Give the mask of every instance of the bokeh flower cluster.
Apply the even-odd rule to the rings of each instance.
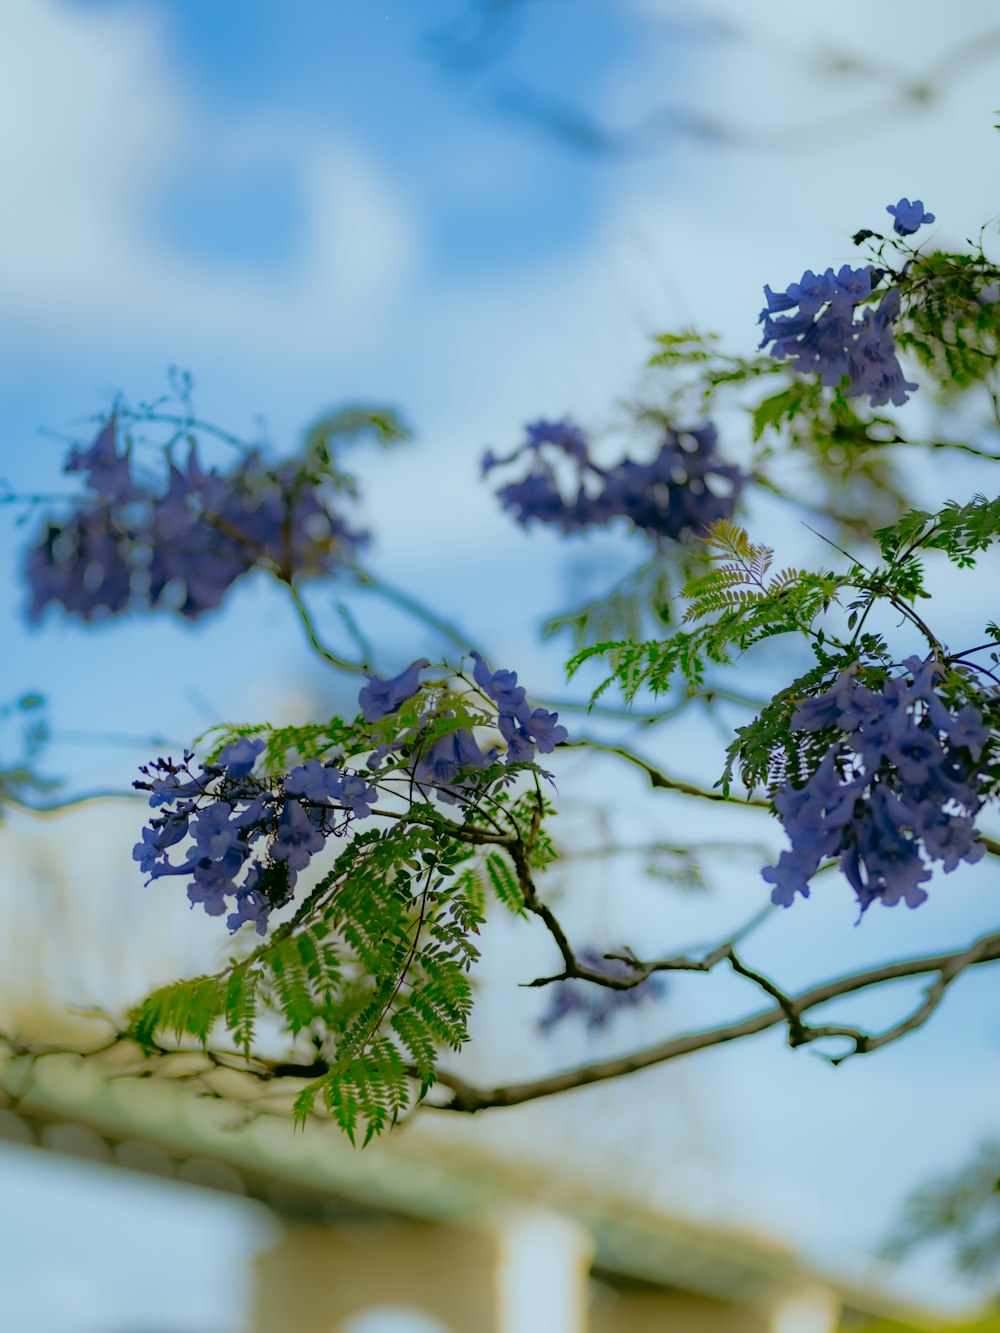
[[[565,979],[548,986],[549,1004],[538,1024],[540,1031],[548,1033],[569,1018],[581,1021],[588,1032],[595,1033],[606,1030],[617,1015],[659,1000],[666,993],[667,983],[663,976],[654,973],[635,986],[620,990],[596,985],[583,980]],[[618,958],[610,958],[591,947],[576,951],[577,961],[585,967],[612,976],[627,977],[633,972],[628,963]]]
[[[191,621],[218,607],[234,582],[255,568],[264,568],[284,578],[327,575],[356,553],[366,534],[352,530],[332,508],[329,484],[294,459],[268,465],[258,450],[245,450],[229,471],[203,470],[193,443],[183,464],[168,454],[165,478],[138,479],[129,443],[122,441],[113,414],[87,449],[70,452],[64,471],[81,476],[87,493],[63,518],[49,518],[26,556],[25,573],[30,593],[29,617],[36,621],[52,603],[88,622],[135,609],[169,608]]]
[[[552,524],[568,535],[621,518],[649,537],[676,540],[700,532],[719,519],[731,517],[746,479],[737,467],[727,463],[717,451],[718,435],[712,423],[690,429],[666,429],[654,458],[642,463],[627,457],[606,468],[594,460],[585,434],[569,420],[553,422],[543,420],[527,425],[524,442],[508,456],[499,459],[489,451],[483,459],[483,475],[510,464],[527,454],[531,462],[527,473],[518,480],[503,484],[496,493],[501,503],[522,526],[532,522]],[[560,468],[572,474],[571,495],[559,481]]]

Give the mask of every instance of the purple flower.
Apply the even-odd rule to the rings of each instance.
[[[568,730],[558,722],[558,714],[537,707],[524,724],[524,733],[533,743],[541,753],[551,753],[557,745],[568,739]]]
[[[177,774],[170,773],[167,777],[154,779],[143,787],[151,792],[149,803],[152,808],[172,803],[182,796],[197,796],[203,792],[203,784],[197,780],[193,779],[188,782],[179,782]]]
[[[527,715],[526,694],[525,689],[517,684],[517,673],[502,668],[494,672],[477,651],[472,651],[470,655],[474,662],[473,675],[474,680],[487,695],[495,701],[502,712],[514,716]]]
[[[268,828],[273,827],[272,811],[276,798],[268,791],[261,791],[241,810],[236,810],[232,823],[243,831],[249,842],[261,836]]]
[[[225,897],[236,893],[235,875],[239,872],[244,858],[234,851],[227,854],[222,861],[216,861],[205,859],[197,863],[192,869],[192,883],[188,886],[187,895],[192,905],[201,904],[208,915],[222,915],[227,909]]]
[[[803,700],[792,715],[791,722],[792,729],[813,732],[821,731],[835,725],[839,718],[840,709],[838,700],[831,691],[814,698]]]
[[[542,443],[550,443],[560,448],[567,454],[580,460],[585,460],[587,456],[587,440],[581,429],[567,419],[556,422],[542,420],[526,425],[526,442],[529,447],[537,449]]]
[[[485,755],[476,743],[472,733],[466,728],[460,728],[437,740],[418,762],[414,771],[417,781],[435,784],[452,784],[460,767],[484,767],[493,763],[493,754]]]
[[[305,869],[314,854],[321,850],[325,844],[324,835],[315,826],[307,811],[297,800],[287,800],[278,821],[276,837],[269,850],[272,859],[286,862],[290,870],[299,871]]]
[[[535,745],[520,721],[510,714],[500,713],[498,720],[498,727],[507,744],[505,763],[510,764],[535,761]]]
[[[569,436],[545,422],[529,427],[529,443],[504,460],[490,459],[490,466],[512,461],[528,446],[535,455],[527,475],[498,489],[498,498],[522,526],[532,521],[552,524],[568,535],[622,516],[647,535],[678,540],[688,533],[700,531],[719,518],[730,518],[746,479],[739,470],[725,463],[716,451],[717,433],[711,423],[685,430],[668,429],[656,456],[646,464],[625,457],[612,467],[599,466],[587,453],[585,439],[579,431]],[[560,489],[552,462],[540,452],[545,445],[556,447],[570,457],[577,471],[572,499]]]
[[[293,769],[284,780],[285,791],[291,795],[301,797],[316,803],[323,803],[327,801],[339,801],[343,787],[343,774],[334,767],[325,765],[318,760],[311,759]]]
[[[564,533],[576,532],[586,525],[586,496],[579,499],[575,505],[564,501],[552,471],[545,462],[539,462],[522,480],[506,484],[497,491],[497,496],[504,508],[514,513],[515,520],[523,526],[531,520],[558,524]]]
[[[973,760],[978,762],[985,744],[989,737],[989,731],[983,724],[982,715],[972,704],[966,704],[956,715],[949,729],[948,735],[949,743],[968,749]]]
[[[372,814],[371,806],[377,798],[376,790],[370,786],[357,774],[343,776],[339,799],[340,803],[348,807],[356,818],[367,818]]]
[[[872,284],[872,273],[869,267],[855,269],[846,264],[840,268],[834,280],[834,291],[831,300],[834,307],[839,305],[844,314],[848,313],[849,308],[862,302],[871,294]]]
[[[904,835],[902,831],[906,824],[906,813],[896,796],[880,785],[875,788],[852,832],[852,842],[841,862],[845,874],[857,894],[863,913],[876,899],[889,908],[904,900],[910,908],[920,905],[928,895],[918,886],[931,877],[931,872],[921,859],[917,841]]]
[[[625,990],[614,990],[577,979],[553,983],[548,990],[550,997],[549,1007],[538,1025],[541,1031],[548,1032],[559,1022],[574,1013],[582,1018],[588,1031],[602,1031],[619,1012],[660,999],[666,990],[666,983],[662,976],[653,974],[637,985]],[[620,959],[608,959],[594,949],[580,949],[576,956],[581,964],[603,974],[622,977],[632,974],[632,967]]]
[[[890,288],[875,311],[866,310],[860,323],[854,320],[854,309],[871,295],[873,280],[882,275],[870,266],[855,268],[845,264],[835,276],[830,268],[820,278],[809,269],[779,297],[765,286],[767,305],[758,318],[765,325],[761,348],[770,343],[775,359],[792,358],[793,369],[799,373],[819,373],[822,385],[838,389],[848,377],[847,396],[868,395],[871,405],[902,404],[917,386],[906,381],[896,356],[891,324],[899,312],[900,294],[898,288]],[[790,311],[797,304],[799,314],[773,317],[775,310]]]
[[[889,323],[899,310],[899,288],[892,288],[882,299],[876,311],[865,310],[861,325],[848,356],[851,381],[848,396],[868,394],[872,406],[882,406],[889,402],[900,407],[908,401],[908,393],[916,390],[918,386],[905,380],[895,350],[895,342]]]
[[[199,810],[191,827],[195,842],[195,856],[219,861],[232,851],[246,848],[239,827],[231,821],[232,807],[227,802],[217,801]]]
[[[822,855],[816,856],[809,847],[800,846],[782,850],[775,865],[764,867],[761,873],[764,880],[774,885],[771,894],[772,903],[786,908],[792,906],[796,893],[807,899],[810,895],[810,879],[819,867]]]
[[[818,312],[820,306],[833,299],[837,285],[832,268],[828,268],[823,275],[818,275],[809,270],[805,271],[800,282],[790,284],[783,297],[787,304],[782,307],[788,309],[797,304],[801,315],[811,318]],[[765,287],[766,296],[770,289]]]
[[[418,659],[398,675],[388,680],[366,671],[369,683],[360,690],[358,698],[366,722],[374,723],[396,712],[404,702],[415,695],[419,688],[419,672],[431,664],[427,659]]]
[[[72,449],[63,468],[66,473],[83,472],[86,477],[86,484],[105,501],[116,503],[126,502],[144,497],[144,493],[132,483],[128,450],[118,453],[116,438],[116,422],[113,414],[87,450]]]
[[[792,844],[762,876],[773,885],[772,900],[788,907],[798,892],[807,897],[809,881],[825,857],[839,856],[842,871],[854,889],[863,912],[876,900],[889,907],[903,901],[914,908],[927,898],[922,885],[932,874],[924,858],[941,864],[947,874],[964,861],[972,864],[984,854],[973,821],[982,805],[976,766],[990,735],[977,708],[967,704],[954,716],[936,689],[944,671],[934,655],[905,660],[902,673],[886,681],[879,692],[862,684],[856,667],[844,671],[826,693],[801,704],[792,717],[793,729],[809,731],[841,730],[816,770],[799,789],[788,784],[773,795],[773,803]],[[863,761],[863,768],[848,756],[847,746]]]
[[[265,740],[258,738],[242,737],[224,747],[215,760],[213,765],[227,770],[230,778],[239,780],[249,775],[253,768],[259,755],[266,747]]]
[[[912,728],[907,712],[903,709],[888,709],[865,720],[850,738],[850,743],[855,752],[862,756],[866,770],[872,774],[878,769],[884,758],[891,757],[895,749]]]
[[[912,234],[922,225],[935,222],[935,215],[925,212],[923,202],[917,199],[912,202],[904,197],[899,200],[897,204],[886,206],[886,210],[894,219],[894,231],[901,236]]]
[[[234,933],[245,923],[253,923],[258,934],[262,936],[266,934],[269,916],[272,906],[266,896],[259,890],[251,886],[251,875],[254,883],[259,877],[259,868],[254,866],[244,885],[238,892],[236,898],[236,911],[227,917],[227,928]]]
[[[159,491],[133,485],[127,448],[119,453],[113,417],[88,449],[71,451],[66,470],[84,473],[94,497],[74,509],[63,521],[49,520],[28,557],[26,571],[32,594],[29,616],[34,620],[53,601],[84,620],[121,613],[132,607],[168,607],[191,621],[219,606],[233,583],[257,566],[286,578],[330,573],[365,540],[326,505],[323,487],[295,459],[267,467],[258,452],[244,454],[235,468],[225,475],[201,469],[193,446],[183,468],[168,455],[165,484]]]
[[[927,731],[915,726],[907,729],[900,739],[889,747],[887,756],[894,765],[905,783],[917,786],[924,784],[928,779],[932,770],[940,765],[944,753],[938,740]]]
[[[139,863],[140,872],[157,877],[154,868],[156,863],[169,847],[175,845],[186,836],[188,829],[188,821],[186,816],[169,815],[155,820],[141,831],[141,841],[133,847],[132,857]]]
[[[106,503],[83,505],[62,524],[48,523],[42,537],[28,552],[23,571],[32,596],[27,612],[29,620],[37,621],[48,604],[61,604],[65,611],[89,622],[122,612],[130,605],[132,573],[129,562],[133,534],[127,523]]]

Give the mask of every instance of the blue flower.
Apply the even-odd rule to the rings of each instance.
[[[32,596],[27,611],[29,620],[37,621],[48,604],[59,603],[66,611],[88,622],[121,613],[128,607],[132,593],[132,573],[129,560],[134,533],[124,518],[118,516],[109,504],[98,503],[81,506],[63,524],[48,523],[42,537],[27,554],[23,571]]]
[[[34,619],[53,601],[84,620],[121,613],[135,606],[166,606],[192,621],[219,605],[234,582],[257,565],[286,578],[329,573],[365,539],[326,506],[322,485],[313,481],[295,459],[269,468],[255,451],[243,455],[235,469],[224,475],[201,469],[193,446],[183,468],[168,455],[166,485],[157,490],[137,487],[132,481],[128,448],[119,451],[113,417],[88,449],[70,452],[65,470],[84,473],[93,496],[73,510],[64,521],[48,521],[28,557],[26,573],[32,594],[29,616]]]
[[[821,277],[807,269],[800,283],[792,284],[779,296],[765,285],[766,308],[759,313],[765,329],[760,348],[772,343],[771,352],[776,359],[792,358],[793,369],[800,373],[819,373],[822,385],[838,389],[847,376],[846,396],[868,395],[872,406],[905,404],[908,393],[918,387],[904,380],[890,326],[899,311],[900,289],[891,287],[875,312],[866,309],[860,323],[854,319],[854,309],[870,296],[874,280],[882,274],[871,266],[856,268],[844,264],[835,276],[831,268]],[[775,311],[788,311],[798,305],[798,314],[773,316]]]
[[[620,990],[602,987],[577,979],[555,982],[548,990],[550,1001],[548,1009],[538,1025],[541,1031],[547,1032],[566,1017],[575,1013],[581,1017],[589,1031],[600,1031],[606,1028],[615,1015],[627,1009],[657,1000],[666,992],[666,981],[655,973],[631,988]],[[623,960],[606,958],[595,949],[580,949],[575,956],[582,965],[607,975],[625,977],[633,974],[633,969]]]
[[[314,854],[321,850],[325,844],[324,835],[315,826],[307,811],[297,800],[287,800],[278,821],[277,835],[269,850],[272,859],[286,862],[290,870],[298,871],[305,869]]]
[[[180,826],[166,835],[164,829],[153,826],[145,826],[141,832],[141,841],[133,846],[132,858],[138,862],[140,871],[145,874],[152,874],[155,878],[155,867],[166,848],[183,838],[187,830],[186,819]]]
[[[217,860],[223,858],[231,851],[245,847],[239,827],[231,821],[232,807],[227,802],[217,801],[199,810],[191,828],[195,841],[195,856]]]
[[[343,775],[337,768],[326,765],[315,759],[311,759],[291,770],[284,780],[285,791],[291,795],[301,797],[316,803],[340,800],[343,786]]]
[[[956,715],[949,729],[948,737],[950,744],[960,746],[968,749],[973,760],[979,762],[983,748],[989,736],[989,731],[983,724],[982,715],[973,705],[967,704]]]
[[[233,933],[246,923],[253,923],[258,934],[262,936],[266,934],[269,916],[272,906],[266,896],[252,885],[259,877],[259,868],[255,865],[242,888],[238,892],[236,898],[236,911],[227,917],[227,928]]]
[[[897,204],[886,206],[886,211],[894,217],[894,231],[901,236],[912,234],[922,225],[935,222],[935,215],[925,212],[923,202],[917,199],[912,202],[904,197],[899,200]]]
[[[371,807],[377,797],[375,789],[370,786],[357,774],[343,776],[341,789],[338,798],[340,803],[348,807],[356,818],[368,818],[372,812]]]
[[[497,703],[501,712],[514,716],[527,715],[526,690],[517,684],[517,673],[506,669],[492,670],[478,651],[472,651],[470,655],[474,662],[473,675],[474,680],[486,694]]]
[[[360,690],[358,698],[366,722],[374,723],[396,712],[404,702],[415,695],[419,688],[419,672],[431,664],[427,659],[418,659],[398,675],[388,680],[366,671],[369,683]]]
[[[931,877],[931,872],[921,859],[917,841],[902,834],[900,825],[905,823],[905,813],[899,810],[898,798],[879,785],[874,790],[852,832],[852,844],[841,861],[842,869],[856,893],[863,913],[876,899],[889,908],[904,900],[911,909],[926,900],[927,893],[918,886]]]
[[[494,754],[486,755],[481,751],[472,734],[467,728],[460,728],[437,740],[418,762],[414,771],[417,781],[439,784],[452,784],[460,767],[485,767],[493,762]]]
[[[887,757],[893,764],[905,783],[915,786],[921,786],[927,781],[933,769],[939,767],[944,753],[938,740],[926,730],[916,727],[909,727],[897,741],[888,748]]]
[[[898,311],[900,299],[899,288],[892,288],[882,299],[876,311],[866,310],[848,357],[851,382],[847,396],[868,395],[872,406],[882,406],[889,402],[900,407],[908,401],[908,393],[916,390],[918,386],[905,380],[895,350],[895,341],[889,324]]]
[[[587,454],[585,437],[574,428],[542,422],[529,427],[529,443],[502,461],[490,455],[489,467],[515,460],[527,446],[535,453],[530,470],[522,479],[503,485],[496,493],[501,503],[522,526],[532,521],[552,524],[568,535],[622,517],[648,536],[677,540],[732,515],[746,477],[736,468],[726,464],[716,451],[717,433],[711,423],[685,430],[668,429],[657,454],[648,464],[624,458],[611,467],[600,466]],[[560,488],[552,462],[540,452],[543,446],[557,447],[571,458],[577,469],[576,491],[570,499]],[[776,309],[786,308],[771,292]]]
[[[527,438],[526,442],[529,447],[537,449],[542,443],[550,443],[560,448],[567,454],[580,460],[585,460],[587,456],[587,440],[581,429],[567,419],[556,422],[542,420],[526,425],[525,429]]]
[[[534,744],[541,753],[551,753],[557,745],[568,739],[568,730],[558,722],[558,714],[537,707],[524,724],[524,733]]]
[[[990,735],[977,708],[967,704],[954,716],[936,689],[944,669],[934,655],[905,659],[901,674],[885,681],[879,692],[861,683],[857,666],[844,671],[826,693],[801,704],[792,716],[792,728],[801,731],[841,731],[814,772],[799,789],[788,783],[771,798],[792,844],[762,876],[773,885],[772,900],[788,907],[797,893],[808,896],[808,882],[825,857],[839,856],[841,869],[854,889],[863,912],[876,900],[889,907],[902,901],[915,908],[927,898],[921,886],[932,874],[924,859],[940,862],[946,873],[984,855],[973,821],[983,803],[976,766]],[[848,746],[864,763],[849,757]]]
[[[840,269],[834,279],[833,287],[832,306],[839,306],[844,314],[848,313],[849,308],[862,302],[871,294],[872,284],[872,271],[870,267],[854,268],[845,263]]]
[[[239,871],[245,858],[234,851],[228,853],[223,860],[217,861],[205,859],[197,863],[192,869],[192,883],[188,886],[187,895],[192,905],[201,904],[208,915],[222,915],[227,909],[226,896],[238,892],[234,877]]]
[[[224,747],[215,760],[214,765],[227,770],[230,778],[239,779],[246,777],[252,770],[260,753],[266,748],[265,740],[258,738],[242,737]]]
[[[102,428],[89,448],[85,450],[72,449],[63,468],[66,473],[85,472],[87,485],[106,501],[120,503],[144,497],[144,493],[132,482],[128,450],[118,453],[116,438],[116,422],[113,414],[106,425]]]
[[[811,270],[806,270],[799,282],[790,284],[784,296],[788,304],[785,309],[797,304],[801,315],[810,318],[816,314],[822,305],[833,299],[837,283],[832,268],[828,268],[823,275],[817,275]],[[769,293],[769,288],[765,287],[765,294]]]

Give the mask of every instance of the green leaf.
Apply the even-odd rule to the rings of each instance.
[[[522,916],[526,915],[522,893],[515,877],[503,855],[494,851],[488,854],[485,861],[486,872],[498,900],[509,910]]]
[[[762,400],[752,412],[752,438],[756,443],[769,427],[777,429],[783,422],[793,420],[797,412],[801,409],[805,395],[805,390],[801,385],[796,384]]]

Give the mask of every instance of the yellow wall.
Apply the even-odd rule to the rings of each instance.
[[[417,1309],[443,1322],[454,1333],[495,1333],[495,1246],[490,1235],[404,1220],[381,1223],[287,1226],[279,1243],[255,1261],[257,1288],[252,1333],[339,1333],[340,1326],[351,1316],[371,1307],[396,1304]]]
[[[595,1284],[594,1300],[591,1308],[590,1333],[724,1333],[767,1333],[769,1321],[764,1312],[686,1293],[665,1291],[617,1289]]]

